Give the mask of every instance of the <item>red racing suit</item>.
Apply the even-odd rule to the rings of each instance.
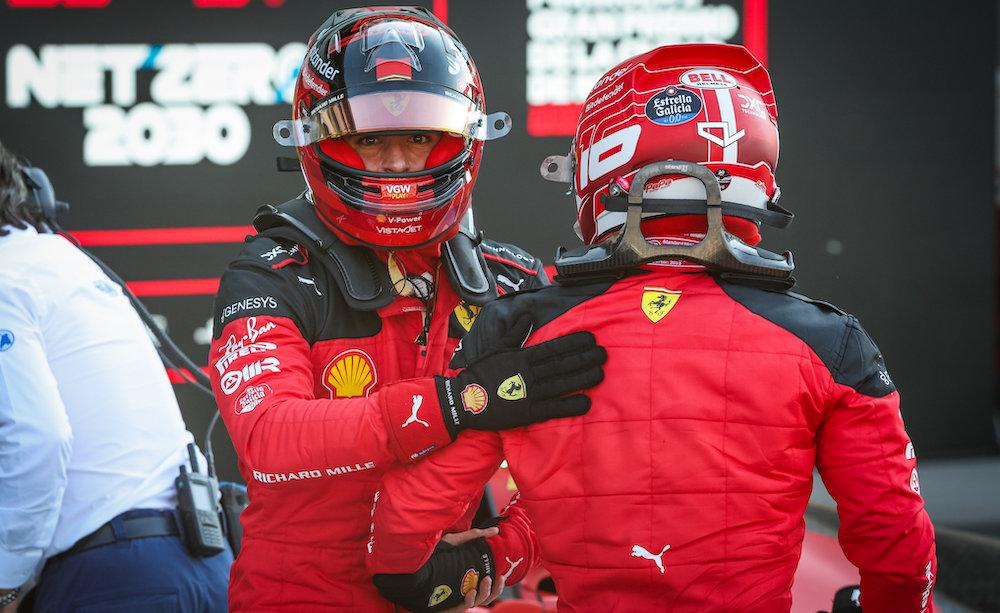
[[[231,611],[283,610],[393,611],[394,607],[378,595],[365,569],[365,552],[370,530],[371,508],[377,484],[388,468],[415,460],[451,442],[443,422],[432,375],[445,373],[449,359],[480,309],[459,299],[435,257],[420,263],[437,272],[436,296],[425,328],[426,305],[418,298],[397,296],[389,305],[374,311],[349,308],[321,253],[308,252],[301,244],[255,235],[223,275],[215,305],[215,337],[210,350],[209,368],[219,409],[233,441],[251,501],[241,518],[244,531],[241,551],[232,568],[229,596]],[[545,276],[539,261],[513,246],[484,241],[481,250],[499,293],[544,285]],[[401,263],[415,265],[412,254],[397,252]],[[469,516],[459,521],[456,529],[468,528]]]
[[[462,433],[456,443],[425,461],[386,476],[375,511],[373,548],[368,561],[371,573],[412,573],[428,557],[440,533],[492,474],[496,460],[505,457],[539,542],[541,559],[557,585],[560,611],[789,611],[791,585],[800,557],[814,466],[839,506],[841,547],[861,574],[861,599],[865,612],[929,611],[936,568],[934,533],[920,496],[913,448],[903,426],[898,396],[878,349],[853,316],[801,296],[721,281],[705,273],[650,265],[618,281],[553,287],[502,298],[484,308],[456,359],[472,360],[518,308],[531,307],[539,321],[529,344],[588,329],[608,351],[604,382],[587,392],[594,404],[586,415],[499,433]],[[519,560],[500,553],[495,558],[497,573],[505,573]]]

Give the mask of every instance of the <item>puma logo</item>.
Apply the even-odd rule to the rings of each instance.
[[[411,415],[402,425],[402,429],[414,422],[419,423],[429,428],[429,424],[417,417],[418,412],[421,405],[423,397],[420,394],[412,396],[413,404],[411,408]]]
[[[506,560],[510,565],[509,569],[501,576],[505,583],[506,584],[507,579],[510,577],[516,567],[523,561],[523,557],[522,557],[515,561],[513,561],[508,557],[504,556]]]
[[[520,286],[524,283],[525,279],[523,278],[516,283],[513,282],[510,278],[503,274],[498,274],[497,277],[498,281],[499,281],[510,287],[514,291],[520,291]]]
[[[653,554],[643,547],[639,545],[634,545],[631,552],[631,556],[646,559],[654,562],[658,568],[662,575],[665,571],[665,569],[662,561],[662,557],[666,550],[670,549],[670,545],[666,545],[659,554]]]

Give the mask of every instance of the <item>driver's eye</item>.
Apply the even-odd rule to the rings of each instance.
[[[411,142],[415,144],[426,144],[430,142],[429,136],[424,134],[416,134],[411,136]]]
[[[358,139],[357,144],[364,146],[372,146],[378,143],[378,139],[370,136],[365,136]]]

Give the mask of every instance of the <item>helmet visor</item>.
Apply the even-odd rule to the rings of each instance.
[[[280,121],[274,125],[274,137],[279,144],[290,146],[304,146],[329,138],[336,138],[359,133],[394,131],[438,131],[450,133],[470,139],[487,140],[505,135],[510,129],[510,117],[505,113],[497,113],[487,116],[470,100],[461,94],[442,88],[438,91],[430,91],[409,89],[349,92],[330,98],[329,103],[319,105],[309,116],[291,120]]]

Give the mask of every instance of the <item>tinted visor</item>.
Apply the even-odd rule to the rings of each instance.
[[[330,97],[329,102],[318,107],[307,117],[277,122],[274,127],[275,140],[280,144],[288,146],[304,146],[329,138],[337,138],[360,133],[395,131],[437,131],[450,133],[470,139],[486,140],[504,135],[510,130],[510,118],[504,113],[497,113],[488,117],[468,98],[446,88],[406,89],[345,91],[343,95]]]

